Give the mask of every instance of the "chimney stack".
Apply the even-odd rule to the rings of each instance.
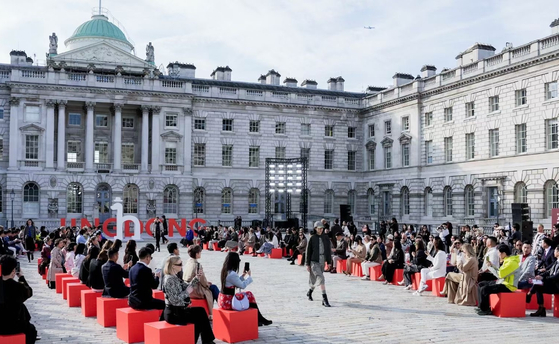
[[[398,87],[405,84],[412,82],[414,79],[414,77],[412,75],[403,73],[396,73],[393,77],[394,82],[393,85],[394,87]]]
[[[294,78],[287,77],[283,82],[285,87],[297,87],[298,81]]]
[[[261,75],[258,79],[258,82],[262,84],[266,84],[266,77],[265,75]]]
[[[434,66],[430,65],[424,65],[421,69],[421,78],[428,78],[432,76],[436,75],[436,70],[438,69]]]
[[[370,86],[368,86],[365,93],[370,94],[378,93],[386,89],[387,88],[382,87]]]
[[[228,66],[224,67],[218,67],[214,70],[210,76],[215,80],[230,81],[231,81],[231,75],[232,69]]]
[[[167,65],[167,67],[168,75],[171,76],[185,78],[195,78],[195,72],[196,68],[193,64],[176,62],[172,62]]]
[[[317,89],[317,87],[318,83],[314,80],[306,79],[301,83],[301,87],[304,87],[308,89]]]
[[[28,62],[28,58],[27,54],[23,51],[12,50],[10,53],[11,63],[13,65],[19,65],[24,66],[29,65]],[[32,66],[32,61],[31,64]]]
[[[557,34],[559,34],[559,19],[555,19],[550,25],[551,29],[551,33],[552,35]]]
[[[280,79],[281,75],[273,69],[266,74],[266,83],[269,85],[279,85],[280,83]]]
[[[482,60],[489,57],[494,56],[496,50],[493,46],[485,44],[476,43],[472,46],[463,52],[457,55],[456,59],[457,61],[457,66],[459,67],[464,65],[468,65],[477,61]]]

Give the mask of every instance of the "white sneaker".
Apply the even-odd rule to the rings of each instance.
[[[367,276],[365,276],[360,279],[362,280],[369,280],[369,277]]]
[[[421,293],[425,291],[426,291],[426,290],[428,287],[428,285],[424,285],[419,291]]]
[[[420,291],[416,291],[411,295],[417,296],[421,296],[421,292]]]
[[[403,280],[401,281],[396,283],[399,285],[400,286],[404,285],[405,281]]]
[[[412,286],[410,285],[408,286],[406,286],[404,290],[411,290]]]

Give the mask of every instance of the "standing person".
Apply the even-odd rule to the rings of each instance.
[[[55,289],[55,275],[58,273],[63,273],[64,268],[63,264],[64,258],[62,252],[62,248],[64,247],[65,243],[63,239],[56,239],[54,246],[51,252],[51,256],[50,263],[48,270],[47,279],[49,282],[49,289]]]
[[[161,238],[163,241],[163,245],[167,244],[169,240],[164,236],[167,235],[168,235],[168,223],[165,215],[162,215],[161,220],[162,218],[161,222],[163,227],[163,230]]]
[[[156,241],[155,249],[159,252],[160,252],[160,244],[161,236],[163,228],[162,224],[159,218],[160,217],[156,217],[152,225],[151,226],[151,230],[154,237]]]
[[[307,295],[309,301],[313,301],[312,294],[316,285],[319,285],[322,293],[323,298],[322,305],[326,307],[331,307],[327,297],[325,285],[324,271],[325,263],[328,264],[328,268],[331,268],[332,264],[331,250],[330,241],[327,236],[323,234],[324,226],[320,221],[314,223],[315,233],[310,237],[305,256],[305,264],[309,273],[309,282],[310,288]]]
[[[34,255],[33,254],[35,250],[35,238],[38,233],[37,234],[37,229],[31,219],[28,219],[26,225],[24,232],[24,238],[25,248],[27,251],[27,255],[29,263],[30,261],[34,259]]]

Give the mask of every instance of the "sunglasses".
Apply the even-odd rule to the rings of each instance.
[[[184,265],[181,263],[179,264],[174,264],[174,266],[178,266],[181,267]]]

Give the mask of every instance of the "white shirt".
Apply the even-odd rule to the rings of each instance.
[[[446,237],[449,233],[448,229],[446,228],[444,228],[439,235],[440,239],[444,242]]]
[[[536,235],[534,237],[533,242],[532,255],[537,256],[538,251],[542,244],[543,240],[545,236],[545,233],[536,233]]]
[[[488,270],[489,266],[487,264],[487,257],[489,257],[489,261],[491,262],[492,266],[496,268],[497,270],[499,267],[499,253],[496,248],[497,247],[491,247],[493,248],[489,248],[484,257],[483,263],[482,267],[480,271],[481,272]]]
[[[446,254],[443,250],[439,250],[433,258],[430,254],[426,258],[434,264],[429,269],[431,273],[433,278],[445,277],[446,273]]]

